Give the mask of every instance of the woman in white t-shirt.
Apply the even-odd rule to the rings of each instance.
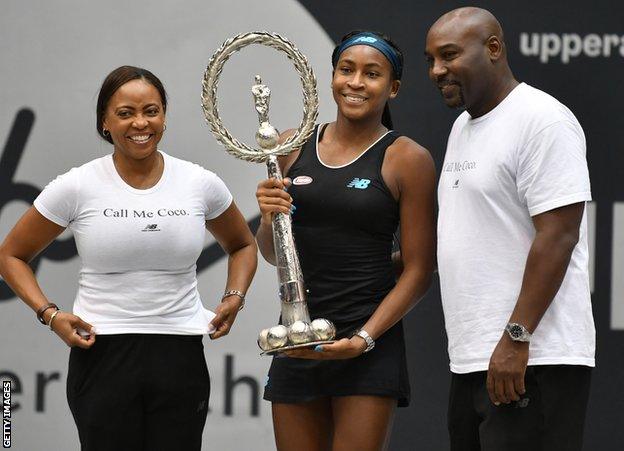
[[[82,448],[90,450],[184,449],[199,450],[207,413],[210,386],[201,337],[208,332],[215,339],[228,333],[240,309],[257,265],[255,240],[224,183],[215,174],[195,164],[174,158],[156,148],[165,130],[166,94],[161,81],[148,70],[124,65],[110,73],[102,84],[97,105],[97,129],[100,136],[114,146],[113,153],[84,164],[58,177],[45,188],[0,246],[0,273],[17,295],[37,313],[37,317],[71,347],[67,384],[68,401],[78,428]],[[62,311],[43,294],[28,263],[67,228],[72,230],[81,260],[78,290],[72,313]],[[203,307],[197,288],[196,262],[202,250],[207,228],[229,255],[227,280],[222,301],[212,313]]]

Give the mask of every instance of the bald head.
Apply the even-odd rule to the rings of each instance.
[[[499,22],[493,14],[487,10],[476,7],[462,7],[446,13],[439,18],[430,28],[429,33],[451,35],[455,38],[464,41],[467,39],[478,39],[482,44],[492,37],[496,37],[502,45],[503,56],[505,54],[503,30]]]

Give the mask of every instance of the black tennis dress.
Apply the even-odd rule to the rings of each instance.
[[[324,165],[318,156],[318,145],[325,128],[317,126],[314,139],[307,141],[287,175],[294,181],[289,191],[293,199],[292,225],[307,291],[307,301],[311,318],[327,318],[335,323],[339,338],[349,337],[364,324],[395,284],[395,278],[391,257],[393,238],[399,219],[399,206],[381,177],[381,169],[386,150],[400,135],[391,130],[381,137],[352,162],[336,167]],[[399,322],[377,339],[374,349],[353,359],[339,360],[311,360],[277,356],[273,358],[263,398],[273,402],[300,403],[327,396],[377,395],[396,398],[399,406],[408,406],[410,390],[406,362],[402,323]]]

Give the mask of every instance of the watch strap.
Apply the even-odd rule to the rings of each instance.
[[[528,330],[524,325],[517,323],[511,322],[506,325],[505,330],[513,341],[522,342],[530,342],[531,338],[531,334]]]
[[[375,342],[373,338],[363,329],[359,329],[353,334],[360,337],[365,340],[367,346],[365,350],[364,349],[364,353],[366,353],[372,350],[375,346]]]

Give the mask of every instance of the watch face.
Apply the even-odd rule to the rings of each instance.
[[[516,324],[515,324],[510,327],[509,332],[513,338],[518,338],[522,337],[523,333],[523,331],[522,327]]]

